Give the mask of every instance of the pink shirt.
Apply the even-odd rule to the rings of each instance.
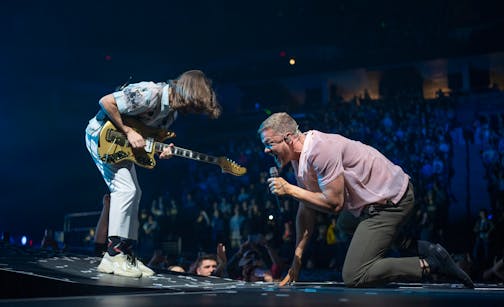
[[[395,204],[399,202],[408,187],[409,177],[400,167],[394,164],[378,151],[372,147],[336,134],[327,134],[315,130],[307,131],[299,161],[292,161],[297,180],[299,186],[314,192],[321,192],[321,187],[335,180],[339,175],[343,173],[345,184],[345,207],[357,217],[365,206],[374,203],[386,204],[388,199]]]

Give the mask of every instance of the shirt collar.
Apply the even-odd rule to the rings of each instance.
[[[298,173],[297,175],[301,178],[305,177],[305,173],[307,170],[307,163],[308,165],[307,159],[308,157],[306,153],[309,148],[311,145],[313,131],[308,131],[305,135],[305,137],[302,149],[299,160]]]
[[[163,87],[162,91],[161,108],[161,112],[162,112],[168,108],[170,108],[170,103],[169,98],[171,91],[170,85],[168,84],[167,84]]]

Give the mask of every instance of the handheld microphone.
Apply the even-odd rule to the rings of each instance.
[[[272,168],[271,166],[269,170],[270,178],[274,178],[279,177],[279,172],[277,168],[278,167],[273,166]],[[274,194],[277,206],[278,214],[280,218],[281,215],[281,210],[280,203],[278,195]]]
[[[279,173],[277,167],[273,166],[274,167],[270,167],[269,172],[271,178],[278,177],[279,175]]]

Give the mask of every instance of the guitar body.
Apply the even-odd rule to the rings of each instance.
[[[149,151],[144,148],[134,149],[130,146],[126,136],[116,128],[111,121],[107,121],[100,133],[98,148],[98,153],[101,160],[107,163],[116,164],[125,161],[130,161],[142,167],[150,169],[154,168],[156,164],[156,161],[154,156],[156,152],[151,147]],[[160,129],[142,127],[139,123],[134,123],[130,121],[128,124],[143,136],[154,141],[161,141],[175,136],[174,132],[168,132],[164,130]]]

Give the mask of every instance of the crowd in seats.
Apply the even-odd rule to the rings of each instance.
[[[485,175],[488,182],[488,189],[491,201],[491,206],[493,210],[498,211],[504,210],[504,113],[498,113],[494,114],[480,114],[475,120],[473,126],[473,137],[474,143],[480,147],[481,159],[486,171]]]
[[[471,132],[471,141],[479,148],[481,156],[481,160],[485,169],[485,178],[487,182],[488,192],[490,200],[490,204],[489,208],[480,210],[478,218],[475,222],[473,231],[475,236],[473,250],[471,255],[473,260],[478,263],[483,263],[484,265],[475,265],[478,269],[488,268],[482,274],[483,280],[498,280],[503,281],[504,271],[503,261],[504,255],[504,243],[502,237],[502,233],[504,233],[504,112],[486,112],[477,115],[474,121]]]

